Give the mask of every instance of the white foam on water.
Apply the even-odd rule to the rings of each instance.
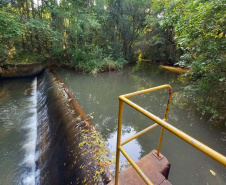
[[[32,103],[32,105],[30,107],[30,112],[32,115],[32,116],[29,121],[28,119],[28,123],[26,126],[27,132],[26,141],[23,146],[23,147],[25,151],[25,156],[23,161],[22,164],[23,165],[28,169],[24,175],[23,176],[22,184],[27,185],[34,185],[36,184],[35,181],[37,175],[36,172],[36,165],[37,155],[35,151],[36,147],[37,133],[37,77],[33,80],[32,85],[32,89],[33,91],[30,100]]]
[[[40,169],[39,169],[35,171],[37,172],[35,174],[36,184],[39,185],[40,183],[40,177],[39,179],[40,175]]]

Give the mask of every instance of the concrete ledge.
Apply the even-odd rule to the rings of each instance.
[[[157,158],[155,154],[157,150],[153,150],[153,151],[139,160],[139,161],[135,163],[140,167],[143,172],[151,181],[153,183],[156,185],[170,185],[171,183],[167,180],[170,168],[170,164],[167,159],[167,158],[162,155],[161,159]],[[132,166],[131,166],[123,172],[119,174],[119,185],[147,185]],[[114,179],[107,185],[114,185],[115,179]]]
[[[45,66],[42,64],[36,63],[38,64],[9,64],[4,66],[0,66],[0,78],[11,78],[24,77],[28,77],[35,76],[42,72],[44,70]]]

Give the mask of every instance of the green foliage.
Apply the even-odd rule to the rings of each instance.
[[[125,59],[129,61],[134,59],[134,54],[133,49],[137,39],[138,39],[140,33],[145,27],[145,21],[147,13],[146,10],[150,5],[150,1],[142,0],[139,1],[135,0],[120,0],[116,1],[112,0],[113,1],[110,1],[108,10],[110,15],[109,20],[110,25],[108,25],[111,29],[109,30],[115,30],[107,33],[111,34],[110,35],[113,42],[111,43],[111,47],[117,52],[122,54]],[[117,53],[114,52],[113,57],[115,58],[117,57]]]
[[[48,0],[42,1],[26,0],[22,1],[16,0],[14,1],[5,1],[0,3],[0,62],[22,62],[45,61],[68,65],[82,72],[90,72],[95,73],[108,70],[120,69],[128,62],[136,61],[138,56],[157,62],[168,64],[176,64],[190,69],[186,76],[191,76],[191,93],[203,95],[203,99],[195,99],[200,110],[204,110],[215,116],[225,117],[224,110],[225,91],[226,81],[225,76],[226,70],[225,51],[226,41],[225,36],[226,30],[225,7],[225,2],[215,0],[209,1],[199,0],[195,1],[187,0],[138,0],[76,0],[63,0],[59,1]]]
[[[7,52],[7,48],[4,44],[0,43],[0,62],[1,62],[8,56]]]
[[[0,7],[0,39],[4,41],[1,47],[2,52],[1,56],[1,60],[13,61],[20,61],[17,57],[25,54],[30,55],[31,53],[42,54],[44,60],[49,59],[53,62],[74,66],[81,70],[86,72],[91,71],[100,71],[121,68],[125,63],[125,59],[130,62],[134,55],[133,49],[140,32],[145,26],[146,11],[145,13],[146,6],[150,5],[150,2],[146,0],[139,1],[115,1],[111,0],[83,1],[63,0],[58,3],[55,1],[50,0],[38,2],[31,0],[19,1],[15,1],[2,3]],[[14,53],[9,52],[13,49]],[[8,45],[9,38],[11,42]]]
[[[24,31],[21,25],[18,21],[18,20],[13,14],[3,11],[0,8],[0,62],[10,60],[10,57],[11,59],[14,52],[14,46],[13,39],[16,39],[16,37],[24,33]]]
[[[128,63],[125,59],[121,58],[116,61],[113,60],[109,58],[105,58],[102,60],[97,60],[83,61],[79,61],[76,65],[76,67],[79,71],[84,72],[90,72],[94,74],[95,74],[102,71],[109,71],[117,69],[122,69],[124,65],[126,65]]]
[[[11,14],[7,12],[1,11],[0,9],[0,39],[5,38],[11,38],[15,37],[24,33],[24,31],[17,19]]]
[[[177,61],[181,54],[181,50],[177,48],[176,47],[176,43],[174,40],[174,34],[173,27],[169,25],[160,26],[163,18],[164,12],[164,6],[167,6],[161,1],[157,0],[153,0],[149,6],[149,8],[145,10],[146,12],[145,23],[145,27],[139,35],[138,40],[135,45],[135,50],[139,56],[141,54],[143,58],[158,62],[160,62],[164,64],[173,64]]]
[[[33,32],[37,32],[39,33],[44,32],[47,37],[48,41],[53,42],[62,41],[63,38],[60,32],[52,30],[54,29],[48,26],[49,22],[48,20],[33,19],[28,22],[24,24],[25,27]]]
[[[12,60],[11,63],[27,64],[34,63],[41,63],[45,60],[45,56],[42,55],[37,53],[20,53],[20,55],[15,56],[16,60]]]
[[[223,1],[200,1],[168,1],[168,5],[164,9],[165,14],[161,23],[163,26],[168,25],[173,25],[175,34],[174,38],[177,42],[180,49],[184,51],[178,64],[184,67],[190,67],[189,73],[192,77],[190,92],[195,94],[199,94],[200,99],[194,98],[197,96],[193,96],[193,100],[197,103],[199,109],[205,114],[212,115],[212,118],[221,118],[226,116],[225,113],[224,102],[226,95],[225,89],[226,85],[225,77],[226,73],[225,48],[226,44],[225,33],[226,33],[225,4]]]

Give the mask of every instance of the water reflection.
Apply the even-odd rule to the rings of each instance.
[[[123,147],[132,158],[136,161],[137,161],[141,158],[140,157],[142,151],[142,148],[139,143],[138,143],[136,139],[128,143],[123,146]],[[123,141],[132,136],[135,134],[136,134],[136,132],[132,127],[128,126],[123,126],[122,129],[122,133],[121,137],[122,141]],[[108,141],[109,144],[110,142],[109,149],[112,152],[116,152],[117,134],[116,130],[115,132],[111,133],[107,141]],[[120,157],[121,162],[121,166],[123,166],[128,165],[128,164],[125,157],[122,154]]]
[[[138,70],[137,68],[130,68],[119,71],[109,72],[98,74],[94,76],[90,74],[78,74],[71,70],[59,69],[58,72],[65,82],[86,113],[94,112],[94,118],[93,123],[101,133],[109,142],[109,149],[114,152],[116,145],[117,119],[118,113],[118,96],[124,94],[164,84],[170,84],[173,88],[173,100],[169,114],[168,122],[195,138],[203,142],[224,155],[226,155],[226,150],[224,138],[225,129],[219,129],[206,123],[197,113],[193,104],[189,107],[190,102],[185,103],[180,100],[183,99],[181,88],[185,86],[178,80],[179,76],[175,73],[171,73],[169,70],[161,69],[155,65],[144,67]],[[183,141],[166,131],[162,146],[162,152],[172,164],[169,180],[174,184],[224,184],[226,180],[225,168],[211,159],[194,149]],[[136,162],[141,157],[147,154],[153,149],[157,149],[161,128],[157,127],[146,134],[134,140],[132,144],[124,147]],[[161,90],[159,91],[150,93],[136,97],[131,98],[131,100],[153,113],[158,117],[163,118],[168,98],[168,94],[167,90]],[[128,130],[124,134],[123,139],[131,135],[140,131],[154,123],[129,106],[124,105],[123,120],[122,122],[124,130]],[[210,172],[211,169],[217,174],[214,177]],[[123,157],[121,162],[126,163]]]
[[[10,98],[10,92],[9,92],[7,87],[5,86],[4,86],[0,88],[0,105],[6,101]]]

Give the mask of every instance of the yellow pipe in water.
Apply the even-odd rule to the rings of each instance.
[[[179,74],[183,74],[187,72],[189,70],[184,68],[178,67],[168,66],[160,65],[160,68],[167,70],[171,72],[178,73]]]

